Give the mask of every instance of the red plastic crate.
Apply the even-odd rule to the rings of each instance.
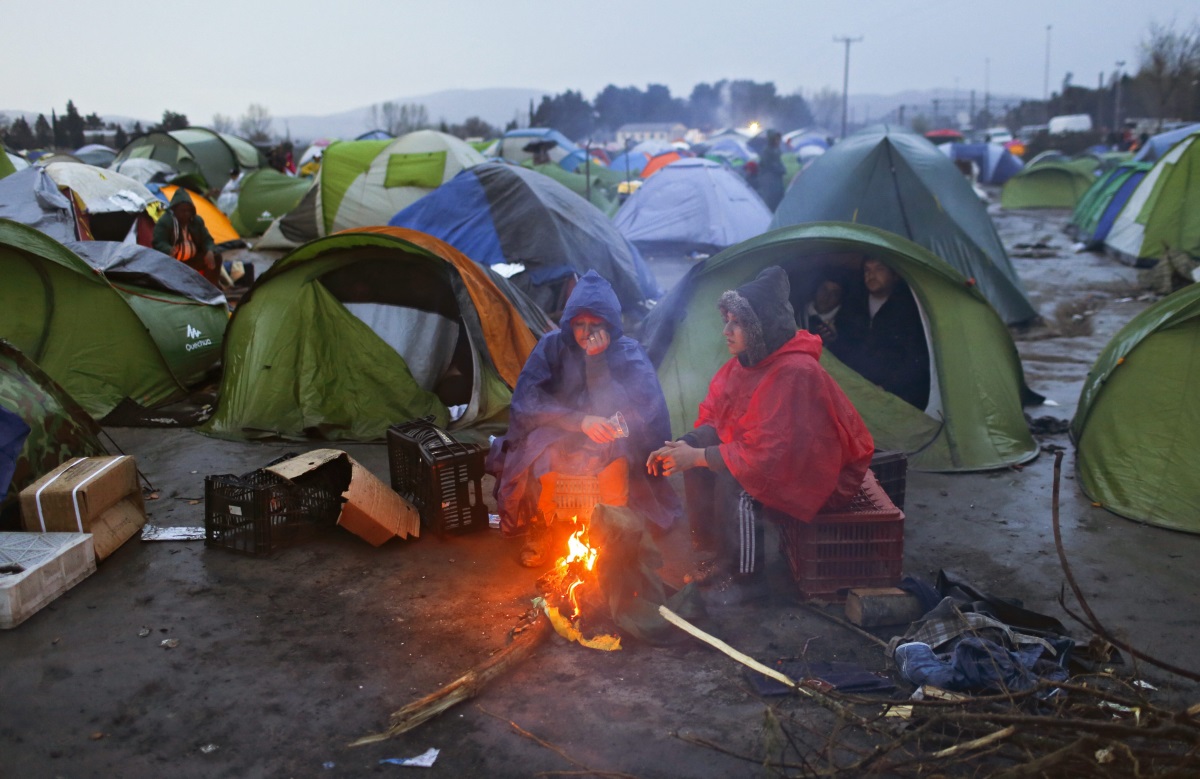
[[[842,601],[845,597],[845,590],[856,587],[875,587],[894,586],[901,578],[903,558],[904,514],[892,503],[872,472],[868,471],[861,489],[848,506],[836,512],[820,513],[809,523],[793,520],[782,522],[779,528],[781,553],[787,561],[803,597]]]

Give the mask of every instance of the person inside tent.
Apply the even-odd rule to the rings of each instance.
[[[193,200],[185,188],[177,187],[169,206],[155,224],[152,239],[152,248],[169,255],[193,268],[216,286],[221,287],[221,265],[214,251],[214,242],[202,218],[197,213]]]
[[[837,355],[838,351],[838,341],[837,318],[841,310],[847,282],[844,274],[835,269],[830,269],[823,272],[819,278],[816,289],[810,300],[801,303],[798,324],[800,328],[821,337],[824,347]]]
[[[822,350],[820,337],[796,328],[788,276],[779,266],[771,266],[745,285],[722,294],[718,306],[725,324],[724,335],[731,357],[712,378],[693,430],[651,452],[645,466],[651,474],[684,474],[685,502],[699,567],[686,578],[702,586],[748,584],[759,579],[764,559],[762,516],[774,522],[809,522],[824,507],[843,507],[859,490],[873,454],[873,439],[854,406],[818,361]]]
[[[653,479],[639,467],[651,449],[670,434],[669,412],[654,368],[639,343],[622,333],[620,304],[610,284],[593,270],[579,279],[566,304],[562,320],[566,326],[541,338],[522,370],[512,396],[509,433],[493,442],[486,469],[497,477],[495,490],[503,531],[514,536],[528,525],[527,541],[520,555],[522,565],[535,568],[558,553],[546,547],[559,533],[549,531],[557,520],[560,528],[568,528],[570,517],[556,516],[555,487],[558,474],[569,476],[598,476],[601,504],[627,506],[643,515],[653,533],[669,529],[681,513],[678,498],[666,480]]]
[[[864,258],[862,269],[866,295],[847,298],[840,319],[839,347],[836,356],[869,381],[920,409],[927,407],[930,390],[930,356],[920,313],[911,290],[895,271],[878,259]]]

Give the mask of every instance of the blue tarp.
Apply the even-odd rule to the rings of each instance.
[[[558,182],[533,170],[502,162],[489,162],[466,170],[394,216],[388,224],[420,230],[446,241],[475,261],[490,266],[507,263],[525,265],[525,271],[512,279],[527,292],[574,272],[581,276],[592,268],[611,283],[626,312],[659,295],[658,287],[636,248],[623,237],[602,212]]]
[[[618,211],[613,221],[622,234],[643,252],[684,254],[695,251],[713,253],[765,232],[771,221],[771,212],[741,176],[720,163],[703,158],[684,158],[665,166],[643,184]]]

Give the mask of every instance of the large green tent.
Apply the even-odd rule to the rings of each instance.
[[[0,339],[0,407],[18,416],[30,429],[16,460],[10,484],[0,484],[0,515],[15,501],[20,491],[72,457],[104,455],[106,451],[98,438],[101,428],[74,400],[68,393],[19,350],[5,340]]]
[[[314,183],[313,178],[290,176],[270,168],[262,168],[247,175],[241,182],[236,206],[229,219],[240,236],[255,236],[263,234],[272,222],[295,209]]]
[[[1029,321],[1037,315],[985,208],[955,164],[924,137],[898,127],[882,125],[858,131],[813,161],[792,184],[776,210],[771,224],[772,228],[821,221],[854,222],[890,231],[916,242],[977,283],[979,289],[1009,325]]]
[[[463,170],[484,162],[486,158],[465,142],[453,136],[432,130],[419,130],[394,139],[333,142],[324,150],[320,169],[311,188],[294,209],[270,226],[257,248],[293,248],[307,241],[350,228],[386,225],[393,216]]]
[[[69,248],[29,226],[0,218],[0,334],[39,365],[96,419],[105,416],[127,398],[146,409],[185,395],[217,363],[228,313],[224,297],[198,274],[176,261],[149,248],[97,241],[78,242]],[[93,253],[87,260],[81,252]]]
[[[271,437],[369,441],[383,437],[390,425],[426,416],[454,430],[506,428],[511,389],[538,337],[553,326],[506,281],[438,239],[413,230],[385,227],[350,230],[309,242],[273,264],[236,308],[227,331],[219,405],[203,430],[222,437],[241,438]],[[458,383],[445,384],[447,375],[457,375]],[[458,407],[462,414],[454,418],[449,408]]]
[[[1106,248],[1125,262],[1141,266],[1152,265],[1164,256],[1168,249],[1185,252],[1194,258],[1200,259],[1200,133],[1194,133],[1181,140],[1156,162],[1131,195],[1113,224],[1106,240]]]
[[[190,127],[180,130],[150,132],[127,143],[118,153],[111,166],[116,169],[127,159],[151,159],[168,164],[181,174],[197,177],[205,189],[220,188],[229,179],[231,170],[238,168],[246,172],[267,166],[266,157],[250,142],[236,136],[200,127]]]
[[[1001,207],[1007,209],[1063,208],[1073,209],[1095,181],[1096,160],[1066,161],[1050,159],[1032,163],[1024,168],[1006,182],[1001,191]]]
[[[1085,382],[1070,430],[1077,446],[1076,466],[1082,488],[1092,499],[1118,515],[1173,529],[1200,534],[1200,404],[1200,284],[1192,284],[1155,303],[1124,326],[1102,351]]]
[[[779,265],[789,273],[795,298],[809,296],[822,274],[832,266],[859,269],[864,254],[884,261],[907,281],[922,311],[931,357],[931,393],[928,407],[922,411],[873,385],[825,352],[820,360],[858,408],[881,449],[899,449],[910,453],[910,466],[929,471],[965,471],[1004,467],[1033,459],[1039,451],[1023,417],[1022,402],[1034,398],[1025,387],[1020,361],[1008,330],[984,296],[959,273],[921,247],[897,235],[861,225],[826,222],[779,229],[737,245],[693,267],[652,311],[644,340],[657,368],[671,414],[673,432],[680,435],[692,426],[710,379],[727,359],[716,303],[722,292],[747,282],[766,266]]]

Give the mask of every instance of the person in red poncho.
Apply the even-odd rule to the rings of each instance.
[[[783,269],[775,266],[763,270],[753,281],[722,295],[718,305],[725,322],[724,335],[732,358],[714,375],[692,431],[652,452],[646,462],[650,474],[684,472],[686,507],[700,566],[689,579],[702,584],[761,572],[764,556],[760,515],[773,521],[810,522],[820,509],[846,503],[858,492],[874,452],[873,439],[852,403],[818,361],[823,346],[819,337],[798,329],[789,299],[790,283]]]

